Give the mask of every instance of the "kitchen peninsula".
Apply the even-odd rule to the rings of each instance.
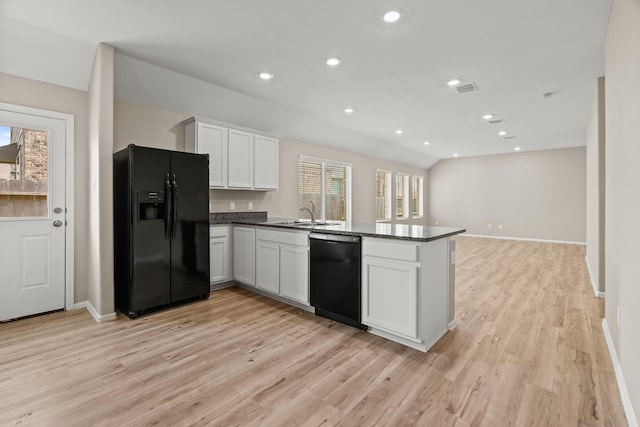
[[[466,229],[383,223],[369,224],[338,224],[318,225],[280,218],[266,218],[266,212],[211,214],[212,231],[218,227],[227,227],[233,235],[233,279],[243,287],[300,307],[313,311],[309,301],[308,277],[309,273],[308,238],[310,232],[317,233],[358,236],[362,237],[361,298],[361,320],[369,332],[422,351],[427,351],[449,329],[455,328],[455,238]]]

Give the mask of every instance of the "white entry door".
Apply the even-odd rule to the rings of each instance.
[[[0,321],[65,308],[65,158],[66,120],[13,111],[0,105]]]

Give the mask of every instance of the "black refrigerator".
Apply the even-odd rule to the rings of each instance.
[[[208,298],[209,292],[209,206],[208,155],[180,152],[130,145],[113,155],[114,221],[114,272],[116,309],[131,318],[180,303]]]

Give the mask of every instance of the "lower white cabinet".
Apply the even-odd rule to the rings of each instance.
[[[275,293],[280,293],[280,244],[262,240],[258,240],[256,244],[256,287]]]
[[[256,286],[261,289],[304,304],[309,305],[309,285],[308,232],[298,231],[279,231],[271,229],[265,229],[257,228],[256,233]]]
[[[377,327],[412,338],[416,338],[417,330],[417,281],[418,267],[413,263],[365,256],[363,260],[362,315],[362,323],[371,326]]]
[[[255,239],[255,228],[249,227],[243,227],[235,226],[233,234],[233,253],[234,279],[239,282],[249,285],[255,286],[255,254],[256,250]]]
[[[309,267],[308,246],[296,246],[284,244],[280,246],[280,295],[285,297],[305,304],[309,304]]]
[[[383,239],[364,237],[362,244],[362,323],[368,326],[370,332],[426,352],[448,329],[449,275],[449,245],[446,238],[428,242],[411,242],[389,239]]]
[[[231,232],[231,227],[226,224],[221,226],[214,226],[210,227],[210,283],[218,283],[228,281],[232,279],[231,249],[230,251],[231,242],[230,238]]]

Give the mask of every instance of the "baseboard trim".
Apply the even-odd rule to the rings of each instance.
[[[232,280],[230,281],[222,282],[211,284],[210,285],[210,292],[235,286],[236,285],[234,281]]]
[[[595,285],[594,277],[591,270],[587,257],[585,255],[585,262],[589,276],[590,280],[594,293],[595,296],[599,298],[605,298],[605,292],[602,292],[597,289]]]
[[[507,240],[526,241],[547,243],[568,244],[577,245],[581,245],[586,246],[586,242],[563,241],[559,240],[536,239],[532,238],[526,238],[503,236],[483,235],[463,233],[459,236],[464,236],[482,238],[486,238]]]
[[[447,327],[448,325],[448,330],[452,330],[456,328],[457,324],[457,319],[453,319],[455,320],[449,321]]]
[[[83,301],[79,302],[73,304],[72,310],[82,309],[87,307],[87,301]]]
[[[86,307],[89,312],[98,324],[99,323],[100,323],[108,321],[112,321],[116,319],[117,315],[115,312],[104,314],[106,315],[100,315],[93,305],[92,305],[90,301],[86,301]]]
[[[602,322],[602,327],[609,352],[612,361],[623,406],[629,427],[638,427],[638,423],[625,382],[622,370],[610,332],[606,318]]]

